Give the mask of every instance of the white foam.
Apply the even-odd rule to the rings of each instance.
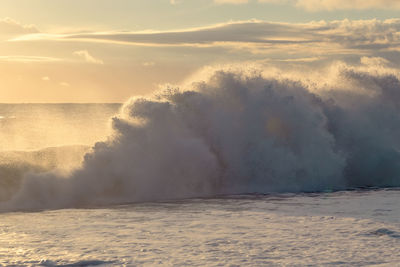
[[[395,75],[340,65],[333,80],[340,81],[334,84],[325,83],[324,77],[314,81],[313,94],[304,83],[295,79],[271,78],[254,71],[250,72],[238,70],[216,70],[206,80],[196,82],[183,91],[169,89],[152,97],[132,99],[125,104],[119,116],[112,118],[113,134],[108,141],[96,143],[92,152],[86,155],[82,167],[66,177],[53,173],[26,176],[20,188],[11,201],[2,204],[7,209],[52,208],[76,206],[209,196],[218,194],[315,191],[334,190],[357,186],[400,186],[400,142],[398,138],[400,131],[399,103],[400,99],[400,81]]]

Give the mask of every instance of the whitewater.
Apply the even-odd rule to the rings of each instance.
[[[363,58],[359,64],[353,65],[337,62],[323,70],[286,70],[231,66],[207,68],[179,86],[169,85],[149,96],[135,97],[122,104],[40,104],[0,105],[1,146],[0,159],[0,248],[0,263],[7,265],[80,266],[107,265],[309,265],[392,265],[399,262],[400,221],[398,205],[400,178],[400,115],[400,73],[377,58]]]
[[[194,199],[169,202],[147,203],[111,206],[94,209],[67,209],[28,213],[21,212],[1,214],[0,227],[0,264],[16,266],[279,266],[397,266],[400,261],[400,212],[398,202],[400,191],[392,190],[376,191],[345,191],[333,193],[313,194],[287,194],[264,196],[240,196],[225,198]]]

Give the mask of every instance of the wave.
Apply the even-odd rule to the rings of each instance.
[[[1,209],[7,210],[60,208],[197,197],[204,197],[224,194],[321,191],[370,186],[383,187],[400,185],[400,82],[398,77],[390,71],[352,67],[342,64],[328,77],[309,76],[300,79],[282,76],[273,77],[266,72],[225,69],[213,71],[205,80],[192,83],[186,88],[169,87],[151,97],[131,98],[123,107],[119,115],[112,119],[113,134],[105,141],[96,143],[90,152],[85,155],[81,166],[67,174],[48,172],[26,174],[9,200],[1,203]]]
[[[81,165],[83,155],[90,150],[90,147],[81,145],[74,146],[52,147],[34,151],[0,151],[0,201],[7,201],[18,191],[25,176],[32,174],[40,174],[57,170],[58,173],[68,173],[68,171],[78,167]]]

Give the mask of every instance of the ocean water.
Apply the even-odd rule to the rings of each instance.
[[[109,132],[107,127],[107,123],[111,116],[117,113],[122,104],[0,104],[0,151],[20,150],[18,151],[35,150],[51,147],[56,147],[70,145],[90,145],[106,136]]]
[[[167,202],[132,204],[98,208],[51,210],[52,211],[4,213],[0,215],[0,263],[4,265],[25,266],[240,266],[398,266],[400,259],[400,223],[399,190],[363,190],[316,194],[282,194],[265,196],[253,195],[206,199],[195,199]]]
[[[134,97],[123,104],[0,104],[0,263],[7,266],[109,266],[166,265],[231,266],[290,265],[396,266],[400,261],[400,212],[398,203],[400,180],[400,79],[392,73],[381,68],[373,70],[340,65],[329,83],[323,80],[299,80],[272,77],[253,71],[219,70],[185,88],[168,88],[151,96]]]

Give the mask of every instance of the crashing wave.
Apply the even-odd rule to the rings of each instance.
[[[91,152],[86,154],[81,167],[66,175],[54,172],[32,173],[25,175],[18,188],[9,201],[1,203],[3,209],[8,210],[38,208],[57,208],[142,201],[148,201],[195,197],[202,197],[225,194],[338,190],[350,187],[375,186],[400,186],[400,82],[398,77],[391,73],[365,70],[346,66],[339,69],[334,80],[341,81],[334,84],[321,81],[308,82],[287,78],[270,78],[260,72],[221,70],[213,72],[206,80],[193,83],[187,89],[169,88],[151,97],[133,98],[124,105],[120,114],[112,119],[113,135],[106,141],[96,143]]]

